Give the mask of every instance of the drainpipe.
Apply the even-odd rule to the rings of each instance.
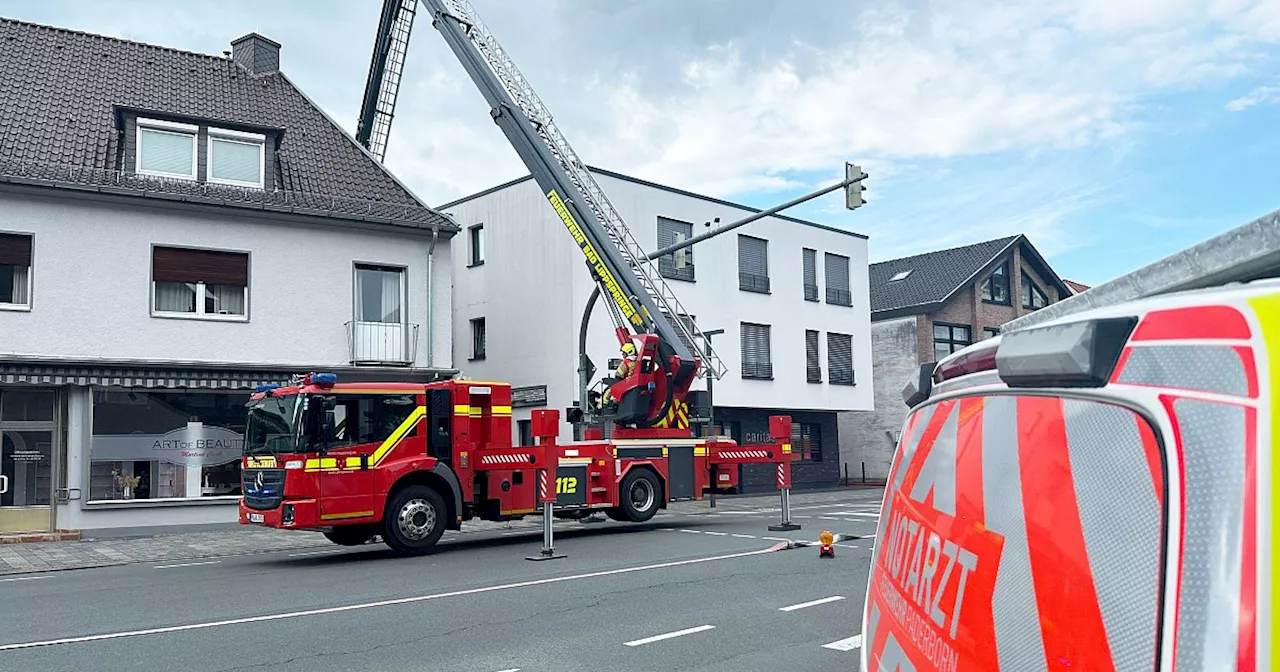
[[[433,268],[434,251],[437,240],[438,229],[434,224],[431,228],[431,240],[428,251],[427,269],[428,285],[427,342],[427,367],[434,369],[434,314],[435,298]]]

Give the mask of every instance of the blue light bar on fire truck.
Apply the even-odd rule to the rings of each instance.
[[[337,383],[337,375],[334,373],[313,373],[308,374],[303,381],[303,385],[314,385],[324,387],[328,387]]]
[[[994,370],[1008,387],[1099,387],[1106,384],[1137,321],[1137,317],[1117,317],[1073,322],[1013,331],[969,347],[942,360],[936,367],[931,378],[921,375],[904,389],[904,400],[911,406],[927,397],[933,384],[971,374]]]

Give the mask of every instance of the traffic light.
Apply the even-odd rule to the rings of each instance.
[[[865,200],[863,196],[864,189],[862,181],[858,181],[846,184],[846,208],[849,210],[854,210],[865,204]],[[850,180],[864,175],[860,166],[846,162],[846,180]]]

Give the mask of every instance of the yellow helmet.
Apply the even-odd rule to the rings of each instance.
[[[635,354],[636,348],[634,344],[630,342],[627,342],[622,345],[621,349],[624,354],[629,355]]]

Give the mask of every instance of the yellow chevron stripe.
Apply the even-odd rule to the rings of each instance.
[[[379,463],[416,425],[426,415],[426,407],[418,406],[379,447],[369,458],[369,465],[373,466]]]

